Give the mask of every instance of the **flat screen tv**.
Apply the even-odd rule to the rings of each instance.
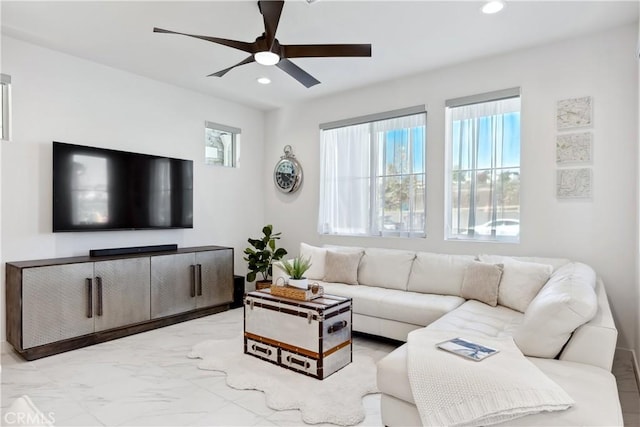
[[[193,161],[63,143],[53,141],[53,232],[193,228]]]

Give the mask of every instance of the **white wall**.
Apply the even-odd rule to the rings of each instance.
[[[638,26],[633,25],[599,34],[458,65],[282,109],[268,114],[265,180],[266,204],[266,220],[283,233],[282,246],[296,254],[299,242],[403,248],[441,252],[477,254],[481,252],[569,257],[592,265],[605,281],[620,334],[619,345],[628,348],[635,345],[638,338],[637,312],[638,308],[636,270],[638,135],[638,65],[635,54]],[[326,237],[316,233],[319,168],[319,123],[417,105],[427,104],[427,239]],[[496,244],[444,241],[444,103],[446,99],[514,87],[522,87],[521,224],[521,244]],[[559,99],[592,95],[594,106],[594,196],[592,201],[558,201],[555,196],[555,106]],[[285,144],[291,144],[304,169],[305,181],[301,190],[293,196],[279,194],[272,184],[271,172]]]
[[[636,262],[637,273],[636,277],[637,289],[636,332],[635,358],[637,379],[640,379],[640,296],[640,194],[639,192],[636,216],[637,231]],[[638,127],[638,153],[639,157],[637,158],[638,166],[636,176],[636,181],[640,182],[640,107],[636,124]],[[636,51],[636,60],[639,60],[640,56],[640,20],[638,23],[638,29]],[[640,106],[640,67],[638,67],[638,95],[637,102]],[[640,185],[638,190],[640,191]]]
[[[4,264],[9,261],[87,255],[89,249],[175,243],[180,246],[215,245],[235,247],[235,272],[244,274],[246,269],[242,254],[248,236],[257,235],[263,226],[264,202],[262,186],[256,184],[263,177],[264,112],[182,89],[3,36],[2,41],[2,72],[11,75],[13,95],[13,142],[2,142],[1,173],[2,233],[1,237],[2,285],[0,292],[0,317],[4,324]],[[60,233],[52,233],[52,157],[51,144],[52,140],[168,156],[194,160],[194,229],[184,230]],[[223,168],[204,165],[204,120],[242,128],[240,168]],[[1,341],[5,339],[5,329],[2,325]]]

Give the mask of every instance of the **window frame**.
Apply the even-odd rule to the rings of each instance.
[[[0,96],[1,108],[0,121],[1,119],[0,128],[0,139],[4,141],[11,141],[11,76],[4,74],[0,74]]]
[[[208,121],[205,121],[205,138],[204,142],[205,146],[205,154],[204,163],[209,166],[226,167],[235,168],[239,167],[240,137],[242,129]],[[223,158],[223,162],[222,164],[211,162],[212,157],[207,157],[207,136],[208,130],[219,132],[223,134],[229,134],[231,137],[230,143],[231,147],[227,150],[227,147],[224,147]]]
[[[521,213],[521,203],[518,201],[518,234],[514,236],[482,235],[478,234],[472,235],[454,234],[452,220],[454,213],[453,200],[454,186],[453,172],[469,171],[466,169],[454,170],[453,147],[453,120],[451,116],[451,109],[459,107],[492,102],[509,99],[518,98],[520,103],[519,112],[521,118],[522,106],[522,96],[520,87],[506,89],[469,96],[447,100],[445,104],[445,192],[444,219],[444,233],[445,241],[456,241],[493,243],[520,243],[521,235],[520,221]],[[521,150],[522,146],[522,125],[520,121],[518,130],[520,142],[518,164],[517,166],[506,166],[478,167],[472,170],[471,173],[487,170],[493,175],[505,170],[518,169],[518,180],[521,176],[522,162]],[[514,218],[496,218],[500,220],[511,220]],[[519,191],[519,197],[521,185]]]
[[[321,211],[318,217],[318,234],[323,235],[378,237],[426,238],[427,212],[427,184],[426,163],[427,152],[426,134],[427,112],[424,104],[406,108],[320,124],[320,144],[322,144],[322,132],[335,129],[359,125],[368,125],[370,129],[370,135],[368,148],[370,157],[370,167],[368,179],[369,185],[369,213],[366,233],[349,233],[342,231],[329,232],[321,223]],[[380,159],[378,149],[382,151],[382,166],[386,165],[384,160],[387,154],[386,145],[389,141],[385,140],[382,147],[378,146],[377,135],[373,130],[375,123],[392,119],[396,119],[419,114],[424,115],[421,163],[422,173],[413,173],[413,160],[407,160],[410,164],[410,172],[394,174],[390,174],[383,170],[379,170],[378,163]],[[423,229],[419,231],[410,230],[384,230],[384,224],[376,225],[380,216],[384,214],[384,208],[381,210],[377,203],[380,199],[377,195],[384,184],[378,184],[379,179],[386,183],[386,179],[394,176],[409,177],[418,175],[421,177],[423,183],[422,194],[424,218]],[[408,146],[412,146],[412,131],[406,142]],[[324,172],[321,167],[319,179],[323,180]],[[323,197],[322,190],[319,197]]]

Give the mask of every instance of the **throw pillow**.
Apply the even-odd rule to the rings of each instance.
[[[523,354],[529,356],[547,358],[554,358],[558,356],[576,328],[591,320],[597,313],[598,306],[595,288],[596,282],[596,275],[592,268],[582,263],[570,263],[558,269],[527,308],[524,314],[522,323],[514,333],[513,338]]]
[[[304,275],[309,279],[316,280],[323,280],[325,273],[325,261],[327,249],[325,248],[317,247],[304,243],[300,243],[300,254],[303,258],[307,258],[311,260],[311,266]]]
[[[499,288],[498,299],[498,304],[520,312],[525,312],[527,307],[547,281],[553,270],[552,266],[543,264],[518,261],[504,256],[503,260],[504,268]],[[479,260],[483,262],[491,262],[491,256],[480,255]]]
[[[493,264],[478,262],[473,262],[466,268],[463,280],[460,296],[466,299],[473,299],[495,307],[498,300],[498,293],[500,282],[503,272],[503,264]]]
[[[325,261],[325,274],[324,281],[326,282],[343,283],[351,285],[358,285],[358,266],[363,252],[338,252],[331,250],[327,250]]]

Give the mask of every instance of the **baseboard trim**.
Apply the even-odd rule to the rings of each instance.
[[[634,375],[638,390],[640,390],[640,371],[638,359],[637,355],[634,349],[627,348],[623,347],[616,347],[616,351],[622,351],[630,353],[631,358],[631,362]]]
[[[631,349],[632,358],[635,376],[638,389],[639,391],[640,389],[640,366],[638,360],[637,354],[636,354],[635,350]]]

